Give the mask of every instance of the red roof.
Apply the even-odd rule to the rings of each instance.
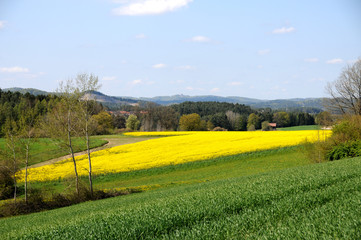
[[[270,126],[275,128],[277,124],[275,123],[269,123],[269,127]]]

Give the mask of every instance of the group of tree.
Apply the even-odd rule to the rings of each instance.
[[[68,149],[74,164],[74,170],[76,182],[76,193],[79,194],[79,181],[72,142],[74,137],[83,137],[87,151],[89,163],[88,174],[89,172],[89,187],[91,194],[93,190],[92,185],[92,175],[90,149],[90,135],[95,134],[98,124],[96,116],[102,113],[102,107],[93,100],[87,99],[83,97],[85,92],[99,89],[98,78],[91,74],[80,74],[74,79],[70,79],[61,83],[55,95],[43,96],[36,96],[29,94],[21,94],[17,92],[13,93],[0,91],[0,124],[2,137],[4,137],[6,142],[6,148],[1,150],[1,173],[8,172],[13,177],[12,191],[14,195],[14,202],[16,202],[17,190],[16,174],[20,162],[25,163],[25,203],[27,200],[27,188],[28,162],[31,157],[30,150],[34,141],[39,137],[50,137],[59,147]]]

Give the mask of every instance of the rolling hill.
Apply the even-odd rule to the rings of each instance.
[[[182,94],[170,96],[159,96],[147,98],[143,97],[138,98],[134,97],[114,96],[109,96],[100,92],[95,91],[84,96],[95,99],[111,109],[124,105],[132,105],[130,106],[142,105],[148,102],[153,102],[160,105],[168,105],[177,104],[188,101],[195,102],[219,102],[236,103],[248,105],[254,108],[266,108],[290,110],[295,109],[301,110],[302,109],[312,109],[316,112],[324,109],[322,104],[323,98],[301,98],[287,99],[265,100],[233,96],[225,97],[212,95],[192,96]],[[28,88],[9,88],[2,91],[17,91],[24,93],[28,92],[35,95],[43,94],[47,95],[52,93],[36,89]]]

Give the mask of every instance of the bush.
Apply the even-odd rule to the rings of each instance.
[[[13,197],[14,191],[14,183],[13,179],[11,175],[12,175],[11,171],[8,167],[4,166],[0,166],[0,200],[8,199],[9,198]]]
[[[214,127],[212,131],[229,131],[227,129],[220,127],[215,127],[215,129]]]
[[[262,125],[262,131],[268,131],[272,130],[272,128],[269,123],[268,121],[263,121],[261,125]]]
[[[331,161],[349,157],[354,157],[361,156],[361,140],[357,140],[359,141],[348,141],[344,143],[340,143],[340,144],[335,146],[326,154],[326,158]]]
[[[332,135],[324,142],[319,142],[307,147],[307,151],[309,156],[314,160],[320,161],[320,159],[325,160],[329,160],[331,161],[349,157],[361,156],[361,116],[354,115],[352,116],[345,116],[340,122],[333,126]]]

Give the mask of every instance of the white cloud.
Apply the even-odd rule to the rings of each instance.
[[[314,62],[318,62],[320,60],[317,58],[307,58],[309,59],[304,59],[305,62],[310,62],[310,63]]]
[[[112,81],[116,80],[116,77],[114,76],[105,76],[101,79],[104,81]]]
[[[210,42],[211,40],[210,38],[203,36],[195,36],[190,39],[186,41],[194,42],[203,43]]]
[[[17,67],[13,67],[7,68],[6,67],[0,68],[0,72],[13,73],[24,73],[29,72],[29,69],[28,68],[24,68],[16,66]]]
[[[227,85],[234,86],[239,86],[244,84],[241,82],[233,81],[235,82],[231,82]]]
[[[194,89],[193,87],[186,87],[186,90],[191,91],[195,90]]]
[[[156,69],[164,68],[167,66],[165,64],[161,63],[157,64],[156,64],[152,66],[152,67]]]
[[[178,66],[177,69],[184,70],[191,70],[196,69],[192,66],[188,65],[183,65],[185,66]]]
[[[5,26],[6,21],[0,21],[0,29],[4,28]]]
[[[283,28],[275,29],[271,32],[274,34],[281,34],[290,33],[295,31],[295,28],[293,27],[285,28],[287,27],[281,27]]]
[[[146,37],[146,35],[144,34],[139,34],[134,37],[137,39],[145,39]]]
[[[334,58],[336,59],[332,59],[325,62],[328,64],[338,64],[343,62],[343,59],[338,58]]]
[[[257,67],[258,69],[262,69],[263,67],[263,65],[258,65]]]
[[[137,80],[133,80],[131,83],[131,85],[137,85],[142,83],[144,82],[140,79],[135,79]]]
[[[193,1],[194,0],[141,0],[131,3],[127,3],[127,5],[123,6],[113,9],[113,14],[118,15],[136,16],[145,15],[156,15],[168,12],[171,12],[183,7],[187,6],[189,3]]]
[[[263,49],[265,50],[260,50],[258,51],[258,55],[265,55],[270,53],[270,50],[268,49]]]
[[[209,91],[212,93],[215,93],[220,91],[220,89],[218,88],[213,88]]]

